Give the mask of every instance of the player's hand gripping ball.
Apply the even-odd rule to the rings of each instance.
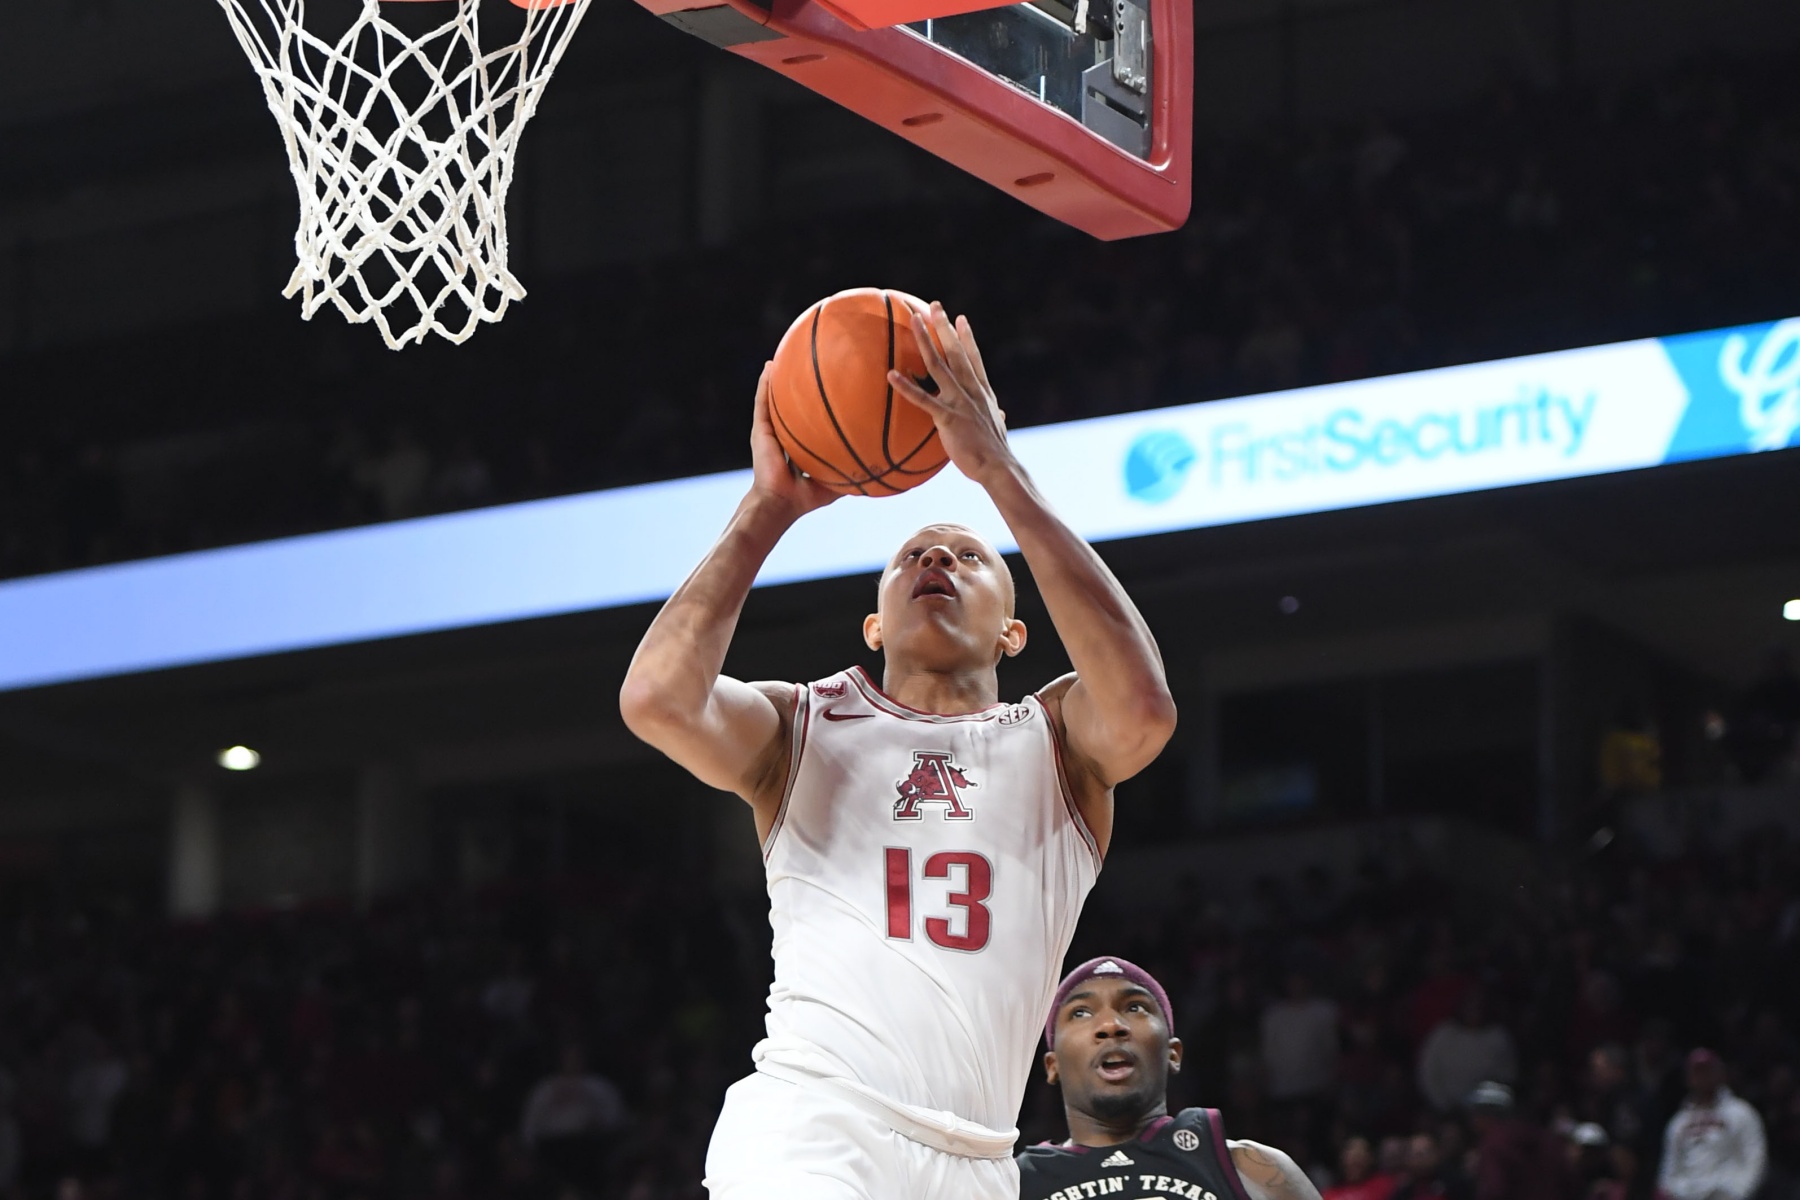
[[[889,289],[862,288],[840,292],[807,308],[784,336],[774,356],[769,407],[774,433],[792,464],[820,485],[839,493],[881,496],[897,494],[926,482],[948,462],[930,414],[893,391],[886,374],[893,368],[933,389],[911,325],[911,312],[928,313],[930,308],[916,297]]]

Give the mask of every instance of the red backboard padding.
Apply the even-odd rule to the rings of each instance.
[[[725,48],[774,70],[881,125],[1053,217],[1105,241],[1169,231],[1185,223],[1191,203],[1193,39],[1192,0],[1150,0],[1155,35],[1152,72],[1155,139],[1147,162],[1120,150],[1067,115],[902,28],[855,29],[814,0],[773,0],[769,7],[747,0],[638,0],[659,15],[723,16],[727,7],[746,20],[706,21],[707,27],[750,31]]]
[[[1015,0],[814,0],[853,27],[865,30],[945,17],[992,8],[1004,7]]]

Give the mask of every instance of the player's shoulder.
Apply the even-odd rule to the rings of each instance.
[[[1020,1173],[1020,1200],[1049,1200],[1069,1184],[1092,1175],[1090,1160],[1096,1160],[1099,1152],[1089,1147],[1068,1143],[1060,1144],[1045,1142],[1024,1149],[1015,1157]]]
[[[1198,1172],[1201,1178],[1209,1179],[1220,1195],[1237,1194],[1238,1173],[1221,1114],[1213,1108],[1192,1107],[1181,1110],[1146,1133],[1145,1140],[1151,1153],[1181,1170]]]
[[[859,669],[852,667],[809,681],[763,680],[749,682],[749,686],[759,691],[785,711],[791,712],[809,696],[824,701],[855,697],[859,691],[861,682]]]
[[[1016,1158],[1022,1166],[1028,1162],[1035,1164],[1057,1162],[1082,1156],[1093,1152],[1088,1147],[1067,1143],[1041,1142],[1020,1151]]]
[[[792,720],[803,696],[804,685],[795,682],[774,680],[747,681],[748,687],[759,693],[773,705],[785,724]]]
[[[1037,691],[1036,696],[1039,700],[1047,705],[1054,705],[1059,710],[1063,700],[1079,678],[1078,673],[1071,671],[1048,683]]]
[[[1160,1119],[1139,1136],[1144,1145],[1166,1152],[1177,1151],[1186,1156],[1205,1150],[1215,1157],[1224,1147],[1223,1122],[1217,1110],[1192,1106]]]
[[[1210,1135],[1215,1130],[1222,1130],[1222,1118],[1217,1110],[1203,1107],[1188,1107],[1177,1112],[1171,1122],[1163,1132],[1172,1135],[1176,1130],[1187,1129],[1206,1132]]]

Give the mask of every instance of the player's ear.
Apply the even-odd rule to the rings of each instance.
[[[1018,655],[1026,646],[1028,631],[1024,622],[1015,618],[1008,618],[1003,628],[1000,643],[1006,658]]]
[[[1057,1085],[1058,1081],[1057,1063],[1054,1051],[1046,1051],[1043,1058],[1043,1064],[1045,1072],[1046,1083],[1052,1086]]]
[[[1184,1046],[1180,1039],[1172,1036],[1169,1040],[1169,1070],[1171,1075],[1179,1074],[1183,1060]]]
[[[882,640],[881,621],[879,613],[872,613],[865,617],[863,624],[863,634],[866,645],[873,651],[880,651],[882,647]]]

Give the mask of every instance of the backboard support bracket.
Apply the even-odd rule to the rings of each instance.
[[[1193,0],[1090,0],[1127,19],[1117,33],[1127,35],[1141,12],[1154,32],[1146,55],[1127,53],[1082,74],[1081,117],[1065,112],[903,25],[860,29],[844,18],[845,0],[637,0],[641,6],[690,33],[788,77],[1063,222],[1106,241],[1171,231],[1185,223],[1192,200]],[[1005,7],[982,0],[848,0],[869,14],[920,12],[939,17]]]

